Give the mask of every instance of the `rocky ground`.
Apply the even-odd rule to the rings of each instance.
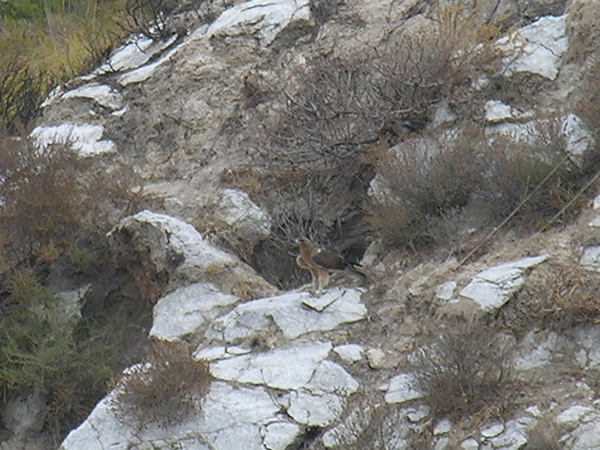
[[[156,359],[136,365],[61,444],[61,450],[180,448],[204,450],[334,448],[427,449],[600,449],[600,432],[597,273],[600,267],[600,201],[589,201],[573,221],[540,234],[504,229],[476,248],[494,227],[472,215],[457,223],[451,244],[420,252],[391,247],[376,234],[365,234],[355,195],[385,204],[394,194],[394,179],[371,163],[357,187],[340,174],[343,195],[318,189],[320,222],[303,214],[315,205],[291,202],[294,183],[317,169],[338,176],[332,167],[350,159],[342,153],[313,162],[300,133],[285,151],[294,164],[284,164],[281,149],[271,143],[273,130],[301,88],[302,73],[313,58],[351,58],[367,48],[382,49],[399,37],[435,34],[458,11],[479,29],[501,24],[481,47],[494,56],[436,107],[424,128],[414,131],[415,121],[391,120],[392,139],[368,141],[369,151],[403,156],[418,149],[433,153],[453,136],[466,118],[480,125],[489,143],[539,144],[541,130],[553,128],[573,163],[582,165],[597,146],[593,127],[581,109],[586,75],[598,60],[600,5],[594,0],[552,1],[502,0],[457,6],[419,0],[325,2],[296,0],[255,0],[217,7],[214,22],[198,23],[191,10],[171,19],[178,32],[163,40],[135,36],[96,71],[56,90],[45,103],[44,115],[30,136],[40,147],[61,141],[93,162],[94,170],[118,173],[122,166],[134,169],[136,189],[152,197],[154,207],[123,218],[114,210],[114,227],[107,237],[117,267],[129,272],[143,302],[154,307],[149,339],[190,347],[189,367],[203,361],[212,379],[198,396],[184,397],[167,381],[152,388],[167,396],[163,410],[148,402],[147,416],[124,415],[123,394],[135,381],[149,387],[158,376]],[[294,264],[293,239],[339,222],[348,238],[330,239],[343,250],[359,248],[369,283],[339,274],[321,298],[310,294]],[[3,448],[47,447],[28,438],[35,427],[36,399],[30,396],[4,408],[4,426],[12,432]],[[90,302],[84,293],[72,298],[75,310]],[[337,197],[339,210],[331,211],[327,197]]]

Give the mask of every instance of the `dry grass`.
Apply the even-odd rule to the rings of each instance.
[[[600,282],[596,274],[580,267],[576,262],[569,264],[551,263],[548,271],[544,272],[543,278],[536,280],[535,285],[531,287],[532,294],[539,300],[541,321],[544,326],[560,330],[565,330],[581,324],[595,324],[600,323]]]

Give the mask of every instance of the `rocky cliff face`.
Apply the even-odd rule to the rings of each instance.
[[[331,448],[600,449],[600,416],[597,372],[600,362],[596,271],[600,266],[597,211],[590,204],[573,223],[536,236],[499,232],[482,251],[429,251],[425,256],[386,247],[390,243],[365,231],[365,203],[396,204],[398,174],[377,164],[386,158],[416,157],[424,168],[471,124],[479,126],[484,145],[517,149],[539,145],[549,128],[573,168],[586,166],[597,147],[586,83],[598,60],[600,4],[594,0],[458,2],[449,4],[415,0],[325,2],[296,0],[255,0],[231,5],[217,5],[212,23],[197,23],[189,12],[169,19],[180,28],[164,41],[136,35],[95,72],[53,92],[31,137],[40,146],[63,141],[103,172],[131,166],[157,205],[118,222],[108,236],[116,265],[128,270],[146,301],[154,303],[150,339],[191,347],[190,365],[203,363],[212,378],[201,396],[189,384],[190,397],[165,407],[164,416],[138,411],[137,421],[124,414],[121,393],[129,391],[127,375],[62,443],[61,450],[175,448],[206,450]],[[352,277],[339,277],[321,298],[298,288],[304,281],[291,253],[293,240],[306,234],[328,241],[348,255],[361,255],[371,283],[360,288]],[[453,242],[470,250],[494,228],[487,221],[457,220]],[[130,369],[142,386],[151,386],[159,364],[151,360]],[[415,57],[418,74],[399,71],[397,61],[409,63]],[[461,43],[449,53],[440,52],[440,42]],[[401,93],[396,107],[380,100]],[[421,89],[407,100],[404,84]],[[168,408],[185,409],[173,422]],[[390,49],[413,49],[407,53],[389,53]],[[480,172],[494,170],[490,162]]]

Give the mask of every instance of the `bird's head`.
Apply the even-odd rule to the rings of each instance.
[[[311,240],[307,238],[300,238],[295,241],[295,244],[300,247],[303,247],[311,249],[315,247]]]

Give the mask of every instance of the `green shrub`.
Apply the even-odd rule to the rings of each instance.
[[[90,329],[83,338],[80,332],[85,323],[79,325],[80,330],[77,334],[68,326],[57,327],[55,322],[61,315],[58,298],[38,283],[31,270],[14,274],[9,284],[10,295],[3,301],[3,314],[0,321],[0,396],[5,401],[16,396],[25,395],[35,388],[45,395],[47,408],[44,427],[58,438],[84,419],[92,408],[106,392],[107,382],[120,365],[115,354],[107,331],[99,328]]]
[[[130,193],[130,184],[136,178],[117,171],[111,175],[94,171],[91,160],[82,160],[66,146],[55,146],[40,150],[34,148],[26,138],[1,138],[0,143],[0,190],[1,194],[0,223],[4,231],[0,243],[0,286],[8,296],[2,299],[3,314],[0,318],[0,383],[4,400],[29,393],[34,388],[46,396],[47,410],[45,427],[59,439],[70,429],[83,420],[106,391],[106,384],[110,377],[131,362],[122,352],[124,343],[118,340],[127,330],[115,331],[114,323],[96,318],[67,320],[63,302],[47,290],[43,285],[59,278],[82,283],[97,282],[104,289],[102,275],[110,265],[105,234],[119,215],[129,213],[139,197]]]

